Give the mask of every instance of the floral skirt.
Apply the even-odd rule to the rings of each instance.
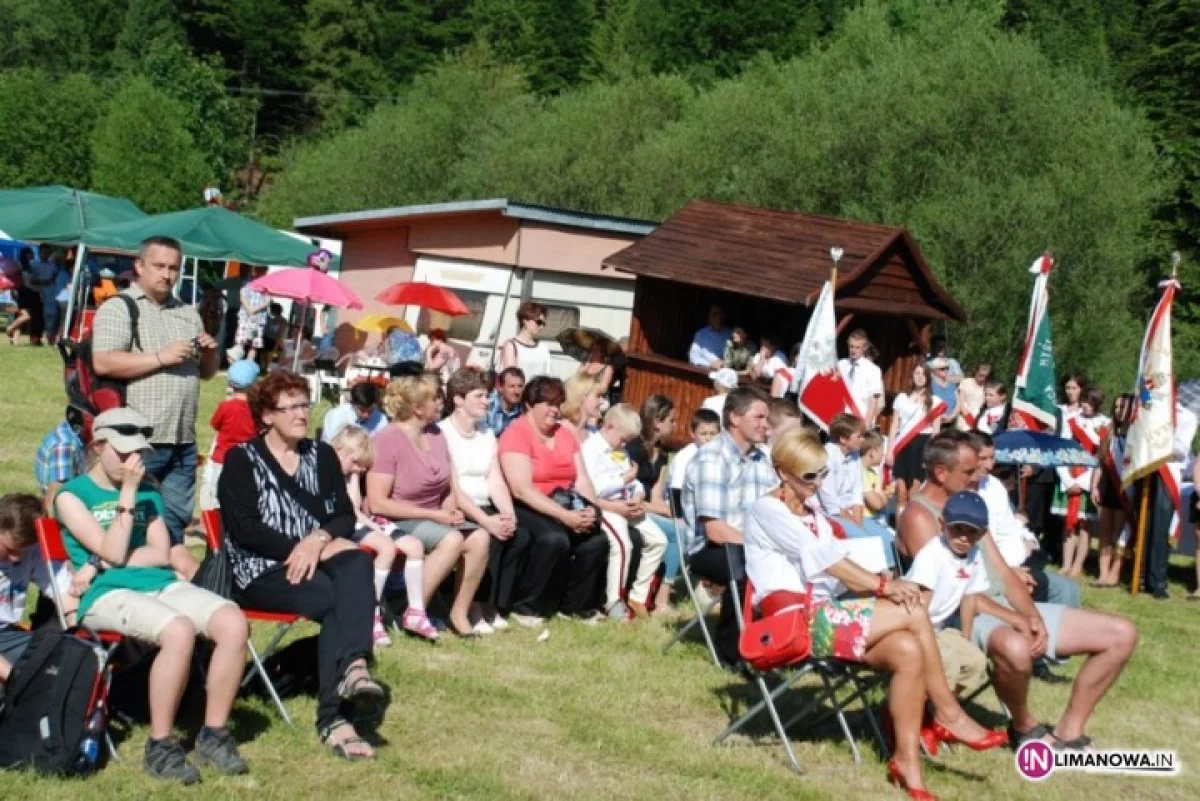
[[[810,628],[813,658],[834,658],[849,661],[860,662],[864,661],[872,618],[876,600],[869,598],[837,600],[832,599],[821,601],[813,608]]]

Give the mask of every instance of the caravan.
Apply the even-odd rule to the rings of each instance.
[[[598,330],[617,340],[628,336],[631,322],[634,283],[627,279],[498,266],[422,256],[417,259],[412,280],[431,283],[454,291],[466,304],[471,313],[455,318],[413,307],[407,309],[405,319],[417,331],[427,332],[433,328],[446,328],[448,340],[459,352],[465,364],[487,369],[493,367],[498,346],[517,333],[516,310],[523,300],[533,300],[547,308],[547,323],[541,335],[551,350],[551,373],[564,379],[577,371],[578,361],[564,354],[555,337],[564,330],[581,326]]]

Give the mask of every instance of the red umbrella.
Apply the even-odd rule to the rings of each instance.
[[[465,304],[454,292],[439,286],[424,282],[400,282],[389,287],[376,296],[376,300],[384,304],[400,306],[414,306],[443,313],[449,316],[460,316],[469,314],[469,310]]]

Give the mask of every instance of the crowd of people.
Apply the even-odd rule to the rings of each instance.
[[[247,349],[228,367],[228,394],[211,419],[217,442],[206,465],[201,504],[220,510],[234,583],[229,599],[189,584],[199,565],[184,543],[196,491],[198,383],[217,374],[219,347],[194,309],[172,296],[181,261],[178,243],[157,237],[143,243],[126,296],[139,308],[135,330],[126,303],[103,303],[94,324],[95,370],[126,382],[126,405],[85,421],[74,408],[46,438],[35,459],[43,499],[12,495],[0,499],[0,564],[14,585],[58,581],[77,621],[161,646],[149,679],[151,729],[143,763],[151,775],[194,783],[201,763],[230,774],[248,770],[226,725],[242,674],[248,629],[240,607],[300,615],[319,624],[317,726],[320,739],[339,757],[358,761],[375,755],[363,726],[385,714],[386,691],[371,674],[372,658],[398,632],[421,641],[487,637],[513,625],[540,629],[557,617],[594,625],[676,616],[671,597],[676,575],[686,568],[722,599],[714,639],[721,662],[740,666],[737,583],[749,577],[762,614],[781,614],[809,604],[814,656],[858,662],[891,674],[886,724],[894,752],[890,775],[915,798],[926,798],[918,751],[957,741],[979,751],[1036,739],[1061,749],[1089,749],[1088,718],[1133,653],[1138,633],[1126,619],[1079,608],[1078,586],[1094,520],[1101,545],[1100,587],[1120,580],[1115,544],[1126,505],[1104,471],[1055,473],[1040,496],[1032,473],[1024,509],[1015,510],[991,437],[1010,422],[1005,390],[982,364],[968,377],[938,342],[889,407],[866,332],[852,331],[840,368],[858,408],[833,420],[825,437],[805,422],[789,395],[794,377],[777,340],[767,335],[758,349],[714,307],[693,344],[689,360],[712,371],[718,393],[690,417],[691,442],[672,456],[667,451],[680,411],[672,398],[652,394],[637,409],[612,397],[612,371],[588,365],[565,381],[549,376],[541,306],[521,304],[518,334],[500,347],[494,373],[458,365],[436,346],[427,360],[399,359],[386,386],[360,382],[325,416],[316,438],[308,383],[285,368],[262,372]],[[1122,401],[1110,422],[1099,413],[1104,396],[1079,375],[1067,380],[1062,431],[1104,457],[1122,446]],[[204,728],[190,757],[172,733],[196,635],[212,640]],[[1084,658],[1065,711],[1050,726],[1029,708],[1028,685],[1038,666],[1079,655]],[[52,514],[63,527],[71,564],[55,577],[14,572],[33,543],[33,519]],[[957,698],[983,681],[989,659],[993,683],[1012,720],[1007,731],[989,731],[968,717]],[[10,593],[9,608],[0,607],[0,680],[28,641],[10,625],[21,618],[23,594]],[[1043,514],[1063,517],[1063,571],[1045,570]],[[868,569],[847,543],[877,540],[880,564]],[[1153,547],[1147,576],[1159,575]],[[249,331],[249,349],[267,346]],[[243,305],[252,316],[270,305]]]

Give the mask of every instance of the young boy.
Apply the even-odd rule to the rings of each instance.
[[[804,423],[800,410],[795,403],[783,398],[774,398],[770,404],[768,414],[768,449],[786,433],[795,428],[803,427]]]
[[[978,417],[976,428],[984,433],[993,434],[1004,427],[1004,419],[1008,401],[1007,390],[1002,381],[990,380],[984,386],[984,409]]]
[[[44,437],[35,455],[35,476],[43,495],[44,508],[50,513],[54,496],[61,487],[81,472],[84,459],[85,444],[78,433],[85,427],[82,415],[78,410],[68,405],[64,420]]]
[[[612,619],[625,620],[631,611],[634,617],[648,617],[646,603],[653,578],[665,553],[667,539],[661,529],[647,517],[645,509],[646,491],[636,479],[637,468],[625,451],[625,445],[641,433],[641,420],[637,412],[628,404],[617,404],[606,412],[600,430],[589,437],[581,447],[581,454],[603,515],[605,532],[610,544],[606,588],[606,610]],[[621,601],[628,578],[632,543],[630,528],[636,529],[643,541],[641,558],[625,604]]]
[[[840,414],[832,421],[829,431],[829,441],[825,446],[828,457],[828,474],[818,489],[818,498],[825,513],[839,522],[850,538],[877,537],[881,539],[888,566],[895,569],[894,532],[864,514],[863,473],[860,456],[865,430],[865,423],[854,415]]]
[[[687,468],[698,449],[717,437],[721,430],[721,422],[719,414],[707,408],[701,408],[694,412],[690,421],[691,442],[676,453],[669,466],[669,488],[682,491]]]
[[[872,430],[864,434],[860,452],[860,458],[863,480],[863,494],[864,504],[870,517],[885,526],[889,493],[888,489],[883,487],[880,469],[884,456],[884,437],[876,431]]]
[[[215,444],[210,459],[206,462],[202,488],[201,505],[203,509],[218,509],[217,486],[226,453],[232,448],[254,438],[257,434],[257,428],[247,400],[247,392],[257,379],[260,371],[257,362],[242,359],[229,366],[227,374],[229,397],[218,405],[210,421],[210,425],[216,432]]]
[[[989,582],[979,542],[988,529],[988,511],[983,499],[976,492],[962,491],[951,497],[944,507],[942,535],[928,541],[915,556],[906,579],[923,587],[923,601],[935,629],[948,685],[957,693],[967,692],[981,685],[986,676],[987,661],[985,655],[970,642],[970,631],[976,615],[983,610],[999,609],[1009,616],[1016,616],[1013,612],[1002,608],[988,597]],[[960,619],[959,629],[949,625],[957,613]]]
[[[730,391],[738,386],[738,374],[733,370],[726,367],[715,371],[709,374],[716,394],[705,399],[702,403],[702,408],[711,410],[718,416],[718,426],[723,416],[726,396]]]
[[[53,594],[36,543],[35,520],[43,513],[42,502],[33,495],[12,493],[0,497],[0,685],[7,681],[13,666],[27,646],[33,635],[19,626],[26,612],[26,597],[28,586],[33,581],[46,596]],[[61,592],[66,595],[71,579],[70,571],[60,570],[57,578]]]

